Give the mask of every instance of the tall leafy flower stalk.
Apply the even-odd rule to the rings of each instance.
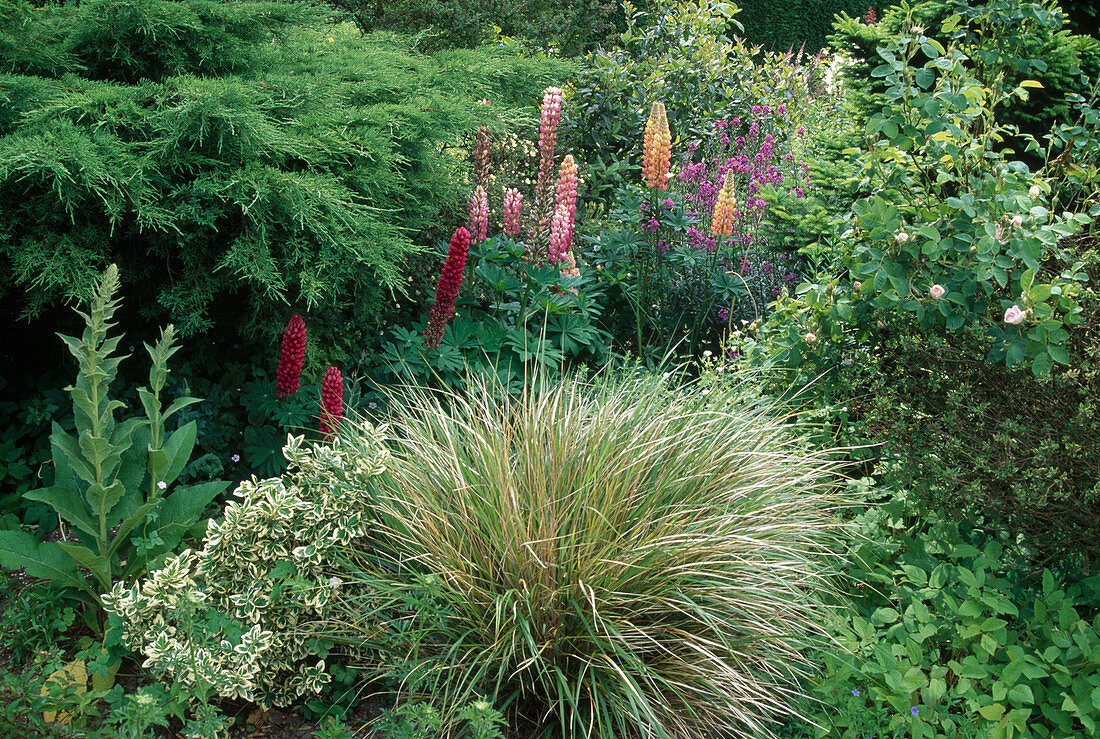
[[[306,327],[300,314],[294,313],[288,322],[283,335],[279,361],[276,378],[276,396],[280,399],[289,395],[293,395],[299,388],[304,359],[306,336]]]
[[[658,213],[660,193],[668,188],[671,164],[671,134],[664,104],[660,101],[654,101],[651,106],[650,114],[645,127],[643,139],[643,178],[647,187],[653,196],[651,212]],[[639,351],[643,345],[642,316],[656,304],[656,296],[652,295],[653,285],[664,282],[662,274],[654,281],[653,274],[662,272],[661,246],[654,228],[649,257],[641,260],[639,274],[638,293],[633,305],[635,316],[636,337]]]
[[[450,242],[448,252],[436,290],[435,302],[431,309],[428,326],[423,333],[427,347],[432,350],[438,348],[443,336],[444,330],[454,311],[454,306],[462,280],[470,243],[470,232],[465,228],[459,227],[454,233]]]
[[[321,387],[321,404],[319,424],[319,431],[324,438],[331,438],[338,428],[343,415],[343,401],[344,385],[342,375],[339,369],[333,366],[328,366],[325,371]]]

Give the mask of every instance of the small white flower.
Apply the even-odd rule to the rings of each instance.
[[[708,358],[712,356],[712,351],[710,350],[706,350],[703,352],[703,356]]]
[[[341,580],[338,577],[334,576],[330,578],[329,583],[330,587],[336,588],[341,584]]]
[[[701,391],[701,395],[706,396],[710,394],[710,389],[708,388],[709,389],[704,389]]]
[[[165,490],[167,486],[166,482],[162,480],[156,483],[157,487],[161,490]]]
[[[897,233],[895,237],[896,242],[900,244],[904,244],[908,241],[910,237],[908,233],[903,231]]]
[[[811,344],[816,342],[817,338],[815,334],[811,332],[805,334],[804,338],[806,342]]]
[[[1013,228],[1020,228],[1023,222],[1023,218],[1021,214],[1017,214],[1011,219],[1010,223]]]
[[[1041,188],[1037,185],[1032,185],[1029,189],[1029,196],[1034,199],[1041,197],[1042,192]]]
[[[240,455],[235,453],[230,458],[232,462],[237,463],[240,461]]]

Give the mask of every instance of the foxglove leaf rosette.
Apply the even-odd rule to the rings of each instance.
[[[671,136],[664,104],[658,100],[652,104],[650,116],[645,127],[643,150],[643,175],[648,188],[662,191],[666,189],[671,163]]]
[[[431,309],[428,326],[423,333],[427,347],[431,349],[437,348],[441,342],[445,327],[454,312],[454,305],[462,280],[470,242],[470,234],[466,228],[459,227],[452,237],[436,291],[435,302]]]
[[[321,387],[321,409],[319,427],[320,432],[324,438],[330,438],[338,428],[343,415],[343,396],[344,386],[340,369],[329,365],[324,374]]]
[[[306,327],[302,318],[299,314],[293,314],[289,320],[283,335],[276,381],[276,397],[281,398],[294,394],[298,390],[303,366],[306,337]]]

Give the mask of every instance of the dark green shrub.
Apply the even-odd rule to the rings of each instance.
[[[428,32],[429,40],[421,42],[429,48],[439,46],[472,46],[497,39],[500,35],[526,37],[541,46],[553,45],[569,56],[609,39],[614,32],[622,30],[623,13],[618,3],[607,0],[336,0],[331,4],[346,11],[363,31],[388,30],[415,33]]]
[[[891,3],[881,0],[738,0],[737,5],[742,9],[738,18],[744,26],[744,38],[752,44],[759,44],[772,51],[803,50],[810,54],[816,53],[825,45],[836,15],[844,13],[854,17],[863,17],[871,7],[879,17]]]
[[[284,322],[287,302],[326,316],[325,326],[380,313],[384,300],[404,286],[403,261],[415,248],[411,237],[452,218],[461,199],[452,174],[454,143],[475,124],[483,97],[504,111],[527,104],[548,79],[570,68],[566,62],[519,58],[500,48],[453,51],[430,57],[417,54],[401,39],[387,34],[367,37],[286,4],[106,0],[52,9],[51,34],[36,35],[45,55],[64,52],[71,60],[64,77],[19,73],[0,76],[0,199],[7,215],[0,243],[0,299],[11,314],[36,315],[88,294],[96,274],[110,261],[122,264],[127,302],[145,319],[170,319],[186,337],[215,327],[263,336],[276,334]]]
[[[1042,87],[1032,88],[1028,96],[1007,98],[997,116],[1001,123],[1019,126],[1024,133],[1040,136],[1057,123],[1073,117],[1072,94],[1086,95],[1100,72],[1100,42],[1065,26],[1065,16],[1059,7],[1013,0],[973,4],[956,0],[931,0],[889,8],[876,25],[842,13],[829,37],[832,48],[852,57],[853,65],[844,72],[854,91],[854,102],[870,117],[883,105],[884,81],[872,71],[883,62],[876,51],[914,26],[920,26],[927,37],[949,46],[954,33],[942,30],[945,20],[958,13],[966,33],[959,38],[971,50],[973,75],[986,86],[1011,89],[1024,80],[1037,80]],[[919,49],[911,63],[918,67],[934,59]],[[1024,142],[1017,140],[1015,144],[1023,149]]]

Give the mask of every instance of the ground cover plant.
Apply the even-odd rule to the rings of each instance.
[[[0,229],[0,311],[20,317],[0,340],[0,557],[0,734],[66,737],[590,737],[973,738],[1093,736],[1100,721],[1100,518],[1100,313],[1098,41],[1072,22],[1095,11],[1050,2],[941,0],[837,9],[827,50],[810,54],[824,4],[788,3],[770,31],[807,27],[800,44],[773,53],[754,47],[752,23],[766,3],[654,0],[644,3],[290,3],[135,0],[48,4],[0,0],[0,192],[11,216]]]

